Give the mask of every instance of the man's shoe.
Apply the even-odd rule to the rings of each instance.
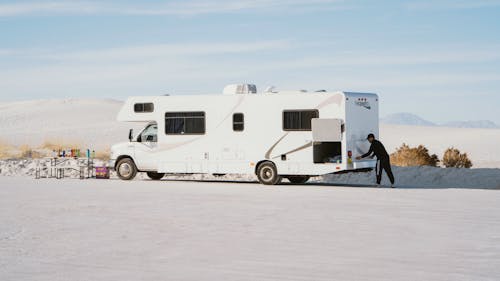
[[[394,184],[391,184],[391,188],[395,188]]]

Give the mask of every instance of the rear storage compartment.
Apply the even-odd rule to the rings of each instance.
[[[315,142],[313,145],[313,159],[314,163],[341,163],[342,159],[341,146],[341,142]]]

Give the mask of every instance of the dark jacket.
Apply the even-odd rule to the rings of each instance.
[[[369,151],[361,156],[363,158],[364,158],[373,154],[378,158],[376,159],[387,159],[390,157],[389,156],[385,148],[381,142],[377,140],[373,140],[373,141],[371,144]]]

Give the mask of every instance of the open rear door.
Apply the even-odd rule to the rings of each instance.
[[[313,140],[315,142],[341,142],[342,138],[342,130],[341,132],[342,120],[340,119],[331,119],[313,118],[311,122],[312,126]]]
[[[340,164],[342,160],[341,144],[342,138],[342,119],[331,119],[313,118],[311,121],[312,128],[313,150],[313,155],[314,163],[335,163]]]

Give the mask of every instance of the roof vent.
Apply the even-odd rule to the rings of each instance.
[[[270,86],[266,88],[265,93],[277,93],[276,88],[275,86]]]
[[[223,93],[224,95],[243,94],[256,94],[257,90],[256,85],[252,84],[231,84],[224,87]]]

